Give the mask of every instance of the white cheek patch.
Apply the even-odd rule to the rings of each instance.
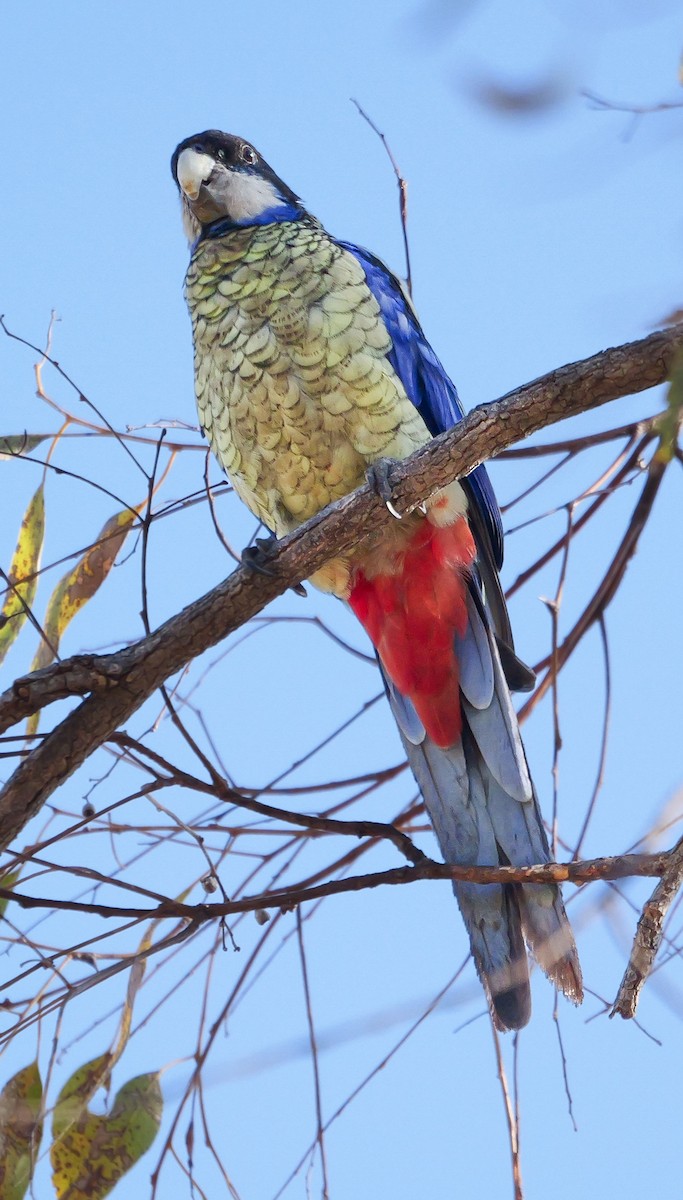
[[[282,199],[273,183],[257,175],[230,172],[226,189],[228,214],[236,222],[252,220],[260,216],[269,209],[281,205]]]
[[[189,199],[194,200],[198,197],[202,185],[210,176],[216,164],[213,158],[209,155],[187,147],[179,156],[177,162],[177,179],[182,190]]]
[[[188,197],[183,193],[181,197],[181,208],[183,228],[188,241],[192,246],[201,232],[201,224],[193,214]]]

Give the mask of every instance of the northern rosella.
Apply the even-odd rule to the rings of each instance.
[[[277,537],[288,532],[363,482],[369,467],[388,458],[401,459],[464,416],[455,388],[427,341],[409,299],[397,278],[370,252],[330,236],[249,142],[212,129],[184,140],[173,154],[172,171],[180,192],[185,229],[192,246],[185,291],[193,326],[196,396],[201,424],[236,493]],[[510,688],[525,688],[534,677],[516,657],[498,572],[503,559],[500,513],[483,467],[428,499],[425,509],[395,521],[374,539],[324,565],[312,582],[346,601],[363,624],[375,647],[400,735],[447,864],[526,865],[549,861],[548,844],[510,698]],[[457,882],[453,885],[469,934],[474,959],[499,1029],[518,1029],[529,1020],[531,1003],[525,942],[547,975],[575,1003],[582,999],[582,983],[577,954],[558,888],[551,885],[481,885]]]

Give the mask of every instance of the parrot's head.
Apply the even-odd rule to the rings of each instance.
[[[215,130],[209,130],[189,137],[179,144],[172,157],[171,168],[181,196],[184,226],[190,241],[194,241],[201,233],[218,222],[230,226],[260,225],[276,221],[296,219],[303,214],[300,200],[277,175],[251,144],[238,137]]]

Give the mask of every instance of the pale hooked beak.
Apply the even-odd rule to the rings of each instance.
[[[191,148],[186,148],[179,155],[176,168],[178,183],[184,194],[191,200],[196,200],[203,184],[208,180],[215,166],[215,161],[211,156]]]

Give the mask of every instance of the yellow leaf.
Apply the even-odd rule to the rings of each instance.
[[[132,965],[129,976],[125,1003],[123,1008],[117,1041],[112,1053],[112,1063],[117,1062],[120,1058],[127,1044],[131,1029],[133,1013],[136,996],[143,981],[146,969],[146,961],[144,957],[139,957]],[[139,952],[143,954],[150,948],[153,929],[156,923],[153,923],[145,934],[139,947]]]
[[[0,887],[6,890],[11,890],[19,879],[21,871],[21,868],[0,874]],[[3,917],[9,901],[9,897],[0,897],[0,920]],[[0,1197],[3,1195],[0,1190]]]
[[[49,600],[43,628],[44,633],[29,670],[34,671],[49,665],[57,654],[61,638],[67,626],[78,612],[94,595],[105,580],[130,529],[137,517],[136,510],[126,509],[116,514],[105,523],[95,542],[57,584]],[[34,734],[38,726],[39,714],[34,714],[27,723],[27,733]]]
[[[670,382],[667,397],[667,408],[661,415],[658,422],[660,439],[658,448],[655,454],[655,459],[661,462],[668,463],[673,459],[677,448],[683,410],[683,352],[679,351],[675,358],[670,374]]]
[[[134,1078],[122,1087],[116,1095],[109,1114],[102,1116],[94,1114],[87,1107],[90,1098],[106,1080],[111,1064],[111,1055],[103,1055],[78,1069],[63,1088],[55,1106],[52,1129],[54,1140],[50,1153],[53,1172],[53,1181],[59,1200],[99,1200],[108,1195],[122,1177],[152,1145],[160,1124],[163,1104],[157,1073],[151,1073]]]
[[[42,1135],[42,1086],[38,1066],[34,1062],[16,1074],[5,1086],[0,1094],[0,1197],[4,1200],[23,1200],[31,1179]]]
[[[0,616],[0,663],[17,636],[27,616],[27,609],[32,606],[37,587],[37,576],[44,538],[45,520],[44,489],[42,484],[34,494],[23,517],[16,548],[8,573],[9,585]]]

